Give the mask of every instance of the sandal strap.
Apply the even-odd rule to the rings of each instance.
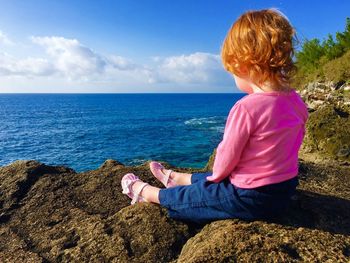
[[[135,179],[129,179],[122,181],[122,184],[123,192],[121,193],[125,194],[130,195],[132,191],[132,186],[135,182],[140,181],[142,181],[138,178],[133,178]]]
[[[144,182],[138,189],[134,191],[133,197],[131,203],[131,204],[135,204],[139,199],[139,196],[141,192],[145,186],[149,185],[148,183]]]
[[[171,170],[167,170],[167,172],[165,174],[164,180],[164,184],[166,187],[169,181],[170,176],[173,171]]]

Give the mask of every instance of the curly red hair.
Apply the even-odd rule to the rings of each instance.
[[[285,16],[280,12],[274,9],[266,9],[258,11],[249,11],[240,16],[234,23],[228,33],[223,44],[222,51],[222,58],[223,64],[226,70],[240,77],[248,78],[254,83],[259,86],[263,85],[267,83],[276,90],[280,90],[289,89],[290,80],[296,68],[292,58],[294,53],[293,38],[296,32]]]

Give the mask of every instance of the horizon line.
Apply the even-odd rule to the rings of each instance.
[[[74,95],[83,94],[81,95],[88,94],[137,94],[245,94],[247,93],[237,92],[129,92],[101,92],[86,92],[88,93],[81,92],[77,93],[65,92],[0,92],[0,95],[11,95],[20,94],[24,95],[37,94],[43,94],[47,95],[50,94],[54,95],[65,94],[69,95],[70,94]]]

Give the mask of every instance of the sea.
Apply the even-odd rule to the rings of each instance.
[[[179,167],[187,167],[200,168],[204,167],[213,151],[221,141],[228,113],[237,100],[243,97],[244,93],[167,94],[169,93],[155,94],[150,94],[0,94],[0,166],[6,165],[17,160],[36,160],[49,165],[61,165],[68,166],[79,172],[96,169],[107,159],[114,159],[126,165],[138,165],[150,160],[164,161]]]

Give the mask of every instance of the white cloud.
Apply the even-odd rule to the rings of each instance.
[[[70,86],[79,85],[84,82],[89,85],[104,86],[138,86],[142,92],[142,87],[169,85],[178,86],[194,85],[209,86],[232,85],[232,80],[223,69],[219,55],[208,53],[197,52],[192,54],[167,57],[161,57],[157,56],[150,58],[152,63],[148,65],[139,64],[127,58],[116,55],[103,55],[82,44],[77,40],[54,36],[46,36],[42,37],[34,36],[30,38],[33,44],[43,47],[44,53],[41,57],[16,58],[6,53],[0,53],[0,75],[7,77],[16,76],[11,81],[16,81],[22,77],[22,82],[26,79],[36,85],[40,83],[40,79],[47,84],[50,79],[56,83],[63,80],[70,83]]]
[[[0,44],[9,45],[13,45],[14,43],[8,38],[6,34],[1,31],[0,32]]]
[[[130,60],[120,56],[113,55],[108,58],[107,59],[108,65],[119,70],[133,70],[139,68],[139,66]]]
[[[221,77],[228,78],[224,76],[225,73],[222,67],[220,57],[219,55],[208,53],[197,52],[192,54],[188,55],[173,56],[162,59],[158,57],[154,60],[159,63],[156,67],[154,73],[153,77],[152,82],[172,82],[186,84],[184,83],[195,84],[193,83],[202,84],[204,83],[209,84],[221,82]]]
[[[24,59],[18,59],[6,53],[0,53],[0,75],[7,76],[11,75],[18,76],[25,76],[29,77],[38,76],[44,76],[49,75],[54,73],[53,67],[47,60],[40,58],[33,58],[29,57]]]
[[[86,80],[84,81],[95,80],[100,81],[104,79],[113,79],[113,77],[119,77],[125,73],[139,72],[146,69],[144,67],[133,62],[129,59],[116,55],[104,56],[83,45],[77,39],[69,39],[61,37],[54,37],[31,37],[32,42],[39,45],[44,48],[47,55],[54,68],[56,73],[65,76],[72,80]]]
[[[102,73],[106,65],[104,58],[94,52],[90,49],[82,45],[75,39],[68,39],[61,37],[32,37],[32,42],[39,45],[44,48],[52,63],[56,71],[56,72],[73,79]]]

